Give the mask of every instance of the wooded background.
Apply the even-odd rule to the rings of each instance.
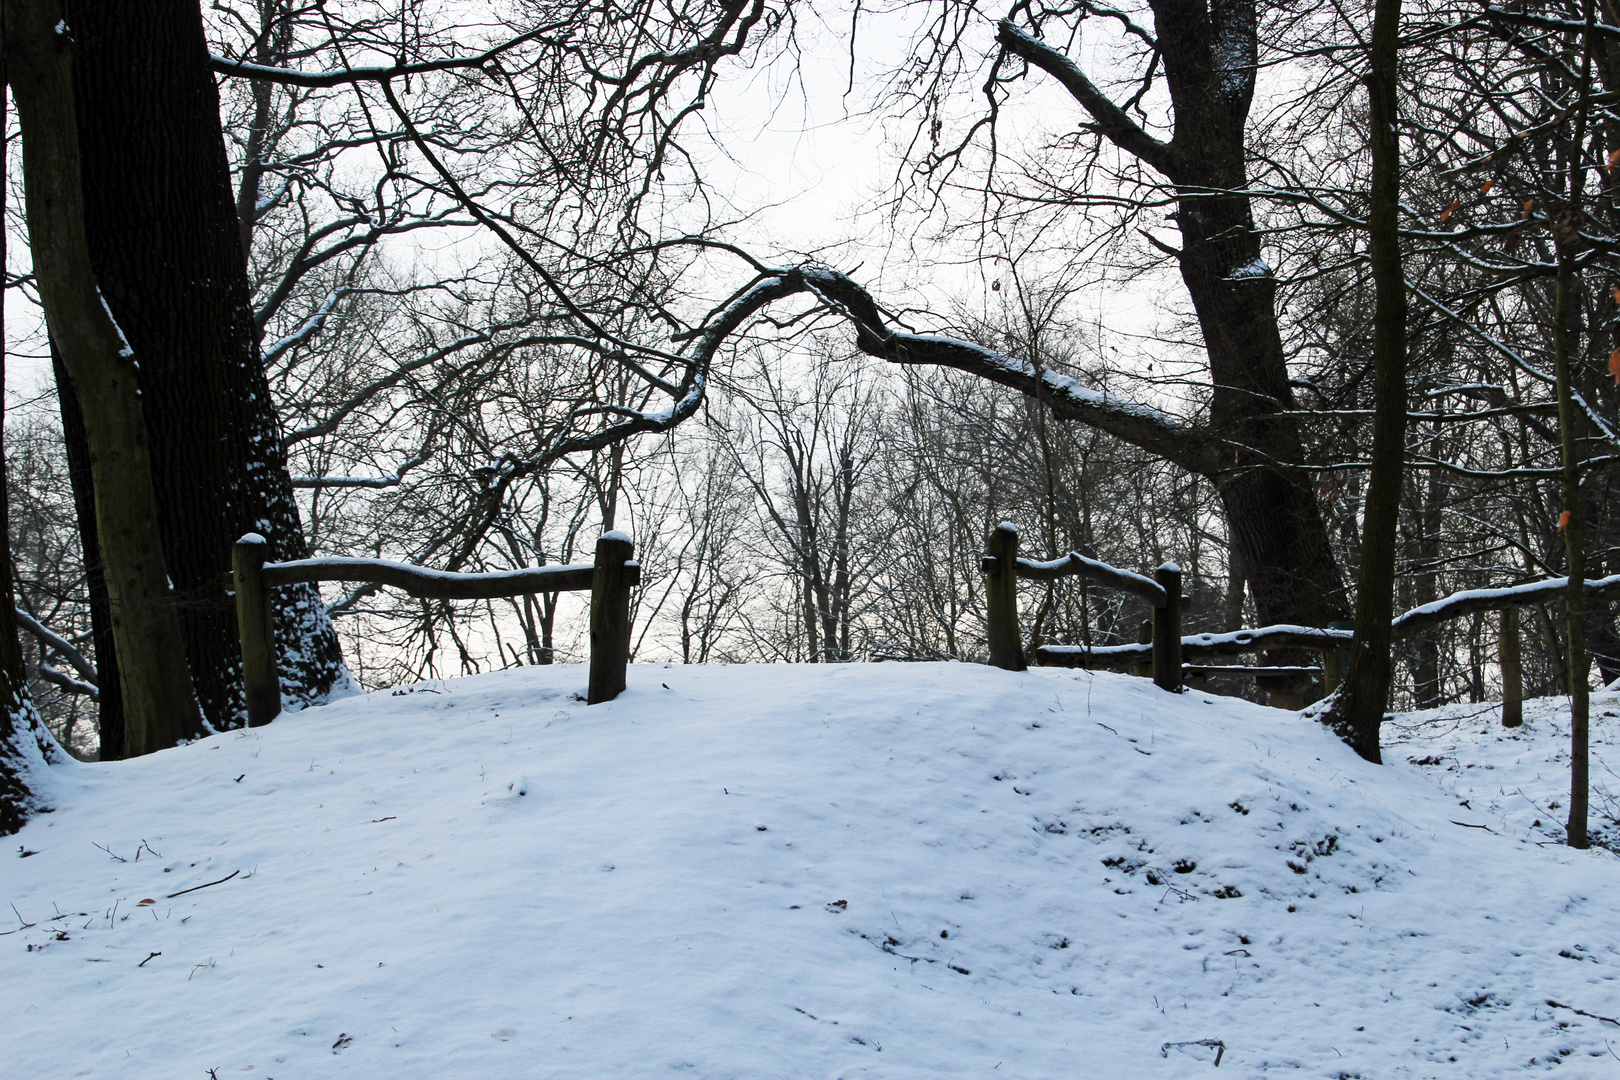
[[[1372,4],[1157,0],[1142,5],[903,3],[885,9],[758,0],[661,5],[510,0],[474,21],[455,3],[245,0],[61,4],[69,33],[88,251],[102,296],[136,356],[171,596],[202,718],[220,728],[240,722],[242,689],[226,578],[233,540],[261,531],[281,558],[350,554],[468,572],[586,561],[599,531],[631,531],[642,570],[631,634],[636,659],[690,662],[985,659],[984,536],[1009,518],[1038,559],[1074,551],[1140,572],[1172,559],[1184,568],[1184,632],[1350,620],[1368,580],[1363,563],[1375,386],[1370,97]],[[1572,537],[1590,578],[1617,572],[1615,506],[1620,118],[1620,20],[1607,3],[1405,3],[1394,65],[1395,226],[1407,309],[1393,562],[1370,578],[1397,612],[1454,592],[1564,575]],[[15,354],[4,437],[16,606],[58,640],[23,629],[28,693],[60,743],[82,756],[127,749],[84,423],[69,377],[17,378]],[[459,603],[306,588],[281,600],[283,696],[316,702],[352,675],[364,686],[584,657],[583,605],[554,595]],[[847,139],[882,163],[863,204],[814,223],[827,248],[791,251],[769,210],[736,177],[777,175],[752,149],[769,117],[831,108]],[[1482,612],[1394,646],[1392,706],[1417,709],[1496,693],[1496,617]],[[1594,601],[1574,624],[1555,602],[1523,609],[1526,692],[1544,695],[1620,675],[1612,607]],[[1072,579],[1020,591],[1027,645],[1133,642],[1147,606]],[[49,353],[21,197],[7,204],[9,347],[41,368]],[[8,114],[13,190],[28,148]],[[1566,350],[1570,407],[1559,417],[1558,343]],[[1577,623],[1592,656],[1565,665]]]

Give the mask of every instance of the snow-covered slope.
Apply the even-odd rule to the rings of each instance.
[[[58,770],[55,812],[29,824],[0,863],[0,893],[19,921],[0,941],[0,1076],[8,1078],[633,1077],[1173,1077],[1218,1074],[1330,1077],[1482,1077],[1555,1068],[1559,1077],[1617,1076],[1620,1005],[1620,860],[1605,851],[1574,853],[1458,785],[1457,773],[1406,758],[1451,760],[1494,741],[1487,719],[1443,753],[1403,744],[1382,768],[1365,764],[1307,720],[1234,700],[1163,694],[1144,680],[1047,669],[1015,674],[958,665],[636,668],[620,701],[585,707],[582,668],[535,668],[373,694],[135,761]],[[1552,729],[1534,708],[1519,754]]]
[[[1384,729],[1384,755],[1420,766],[1464,805],[1501,819],[1497,830],[1544,845],[1563,842],[1568,815],[1570,744],[1568,698],[1533,699],[1524,703],[1525,724],[1516,730],[1500,727],[1500,703],[1457,705],[1399,716]],[[1613,768],[1620,765],[1616,744],[1620,737],[1620,693],[1597,694],[1592,702],[1589,834],[1593,841],[1612,849],[1620,846],[1620,776]]]

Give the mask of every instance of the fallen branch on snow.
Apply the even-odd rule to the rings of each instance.
[[[167,894],[166,898],[172,898],[225,882],[239,875],[242,871],[238,870],[225,877],[218,880],[193,887],[173,893]]]
[[[1224,1041],[1216,1039],[1203,1039],[1163,1043],[1161,1047],[1161,1057],[1168,1058],[1168,1049],[1173,1047],[1196,1046],[1202,1046],[1215,1049],[1216,1053],[1214,1065],[1219,1067],[1224,1051]]]

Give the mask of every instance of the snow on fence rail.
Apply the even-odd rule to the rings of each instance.
[[[630,639],[629,595],[640,582],[640,565],[632,560],[633,545],[628,535],[615,531],[603,534],[597,542],[594,563],[480,573],[457,573],[377,559],[331,557],[267,563],[268,541],[258,533],[245,534],[233,547],[233,571],[249,727],[267,723],[282,710],[274,644],[273,609],[264,590],[294,583],[333,581],[369,583],[399,588],[411,596],[435,599],[488,599],[533,593],[590,590],[590,662],[587,701],[591,704],[611,700],[625,689]]]
[[[1084,556],[1077,552],[1071,552],[1067,556],[1050,561],[1040,562],[1022,558],[1016,560],[1017,577],[1021,579],[1050,581],[1069,576],[1080,575],[1110,586],[1133,592],[1145,599],[1156,608],[1165,606],[1167,594],[1164,587],[1153,579],[1116,568],[1108,564]],[[987,566],[987,571],[995,567]]]
[[[1181,570],[1176,564],[1166,563],[1158,568],[1152,580],[1076,553],[1044,563],[1018,558],[1018,529],[1010,522],[1002,522],[990,535],[981,568],[986,576],[986,586],[990,664],[1009,670],[1024,670],[1027,666],[1018,625],[1016,582],[1019,578],[1048,581],[1068,576],[1080,576],[1139,595],[1153,605],[1151,659],[1152,675],[1157,686],[1178,692],[1183,682],[1181,642]],[[1037,664],[1042,663],[1041,650],[1037,650]]]
[[[1321,672],[1330,693],[1342,679],[1353,631],[1284,624],[1217,634],[1180,635],[1180,569],[1170,562],[1159,568],[1153,580],[1075,553],[1043,563],[1017,557],[1017,527],[1006,521],[991,532],[981,569],[986,573],[991,665],[1022,671],[1026,665],[1017,618],[1015,579],[1002,577],[1000,567],[1014,565],[1016,578],[1048,581],[1076,575],[1141,596],[1154,606],[1151,642],[1106,646],[1044,645],[1033,651],[1038,666],[1127,666],[1151,661],[1154,681],[1165,689],[1180,690],[1185,672],[1290,676]],[[1424,632],[1448,620],[1485,611],[1501,612],[1500,655],[1504,696],[1503,723],[1515,727],[1522,717],[1522,679],[1517,606],[1559,599],[1569,580],[1562,576],[1500,588],[1464,590],[1396,616],[1391,625],[1397,642]],[[1285,666],[1243,667],[1211,664],[1203,661],[1282,648],[1306,649],[1324,653],[1323,668]],[[1620,594],[1619,574],[1585,581],[1589,594],[1597,598]]]
[[[1460,591],[1435,602],[1409,610],[1393,620],[1395,640],[1404,639],[1447,620],[1480,611],[1503,610],[1530,603],[1537,603],[1560,598],[1568,584],[1568,577],[1558,577],[1506,587]],[[1599,579],[1587,579],[1585,583],[1588,594],[1597,597],[1604,597],[1620,593],[1620,574]]]

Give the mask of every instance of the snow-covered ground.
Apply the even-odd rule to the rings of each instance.
[[[1308,720],[1230,699],[1166,695],[1144,680],[1086,672],[890,665],[631,668],[629,692],[613,704],[583,705],[583,667],[539,668],[385,691],[130,762],[54,769],[56,807],[9,842],[0,889],[14,923],[0,940],[0,1075],[9,1078],[624,1078],[657,1077],[1035,1078],[1204,1076],[1279,1074],[1324,1077],[1620,1076],[1620,947],[1620,858],[1560,847],[1562,726],[1554,702],[1531,703],[1525,728],[1506,737],[1480,706],[1401,719],[1381,768],[1364,763]],[[1593,705],[1600,782],[1620,705],[1600,694]]]
[[[1523,840],[1546,845],[1563,842],[1568,817],[1570,740],[1567,698],[1549,698],[1524,702],[1524,727],[1506,730],[1500,723],[1500,703],[1462,705],[1403,715],[1383,731],[1386,760],[1402,760],[1423,768],[1466,808],[1477,808],[1499,821],[1492,828]],[[1589,832],[1593,842],[1620,849],[1620,775],[1612,766],[1620,766],[1620,693],[1595,694],[1591,706],[1589,802]]]

